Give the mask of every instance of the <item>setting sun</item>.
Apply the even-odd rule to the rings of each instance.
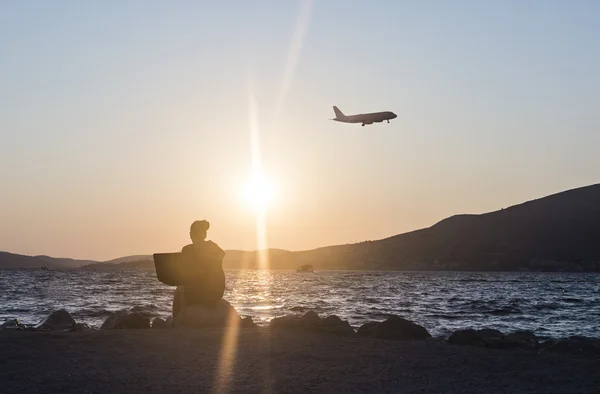
[[[245,200],[256,212],[263,212],[273,202],[274,196],[274,188],[271,182],[270,182],[263,177],[254,177],[247,183],[244,194]]]

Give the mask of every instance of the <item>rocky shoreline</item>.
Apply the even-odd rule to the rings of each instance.
[[[242,329],[260,329],[265,330],[316,333],[324,333],[348,337],[371,338],[395,341],[414,341],[433,340],[459,346],[473,346],[494,349],[519,349],[541,353],[557,353],[593,357],[600,357],[600,338],[577,336],[542,340],[529,331],[517,331],[506,334],[494,329],[465,329],[456,331],[445,337],[433,338],[425,327],[395,315],[391,315],[384,321],[372,321],[355,328],[334,314],[323,318],[313,311],[308,311],[302,316],[285,316],[272,319],[266,327],[258,327],[250,317],[241,318],[229,303],[223,300],[224,307],[217,313],[200,308],[193,312],[192,317],[178,323],[169,318],[165,320],[142,312],[120,312],[110,315],[98,330],[83,323],[77,323],[69,313],[63,309],[54,312],[37,324],[22,324],[16,319],[9,320],[0,325],[0,332],[90,332],[112,330],[166,329],[189,328],[225,328],[229,325],[235,325]],[[232,320],[227,317],[232,316]]]

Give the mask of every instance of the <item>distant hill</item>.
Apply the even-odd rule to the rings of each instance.
[[[559,193],[497,211],[479,215],[458,215],[445,219],[430,227],[380,240],[348,245],[326,247],[308,251],[294,253],[295,264],[306,263],[313,264],[316,269],[376,269],[429,270],[531,270],[554,271],[600,271],[600,183]]]
[[[455,270],[494,271],[517,270],[552,271],[600,271],[600,184],[565,191],[489,213],[476,215],[458,215],[447,218],[428,228],[397,235],[384,239],[294,252],[277,249],[270,249],[261,254],[267,256],[269,269],[293,269],[303,264],[311,264],[317,270]],[[0,268],[13,267],[37,268],[43,265],[60,268],[73,268],[84,266],[97,269],[116,268],[153,268],[152,255],[129,256],[104,262],[84,260],[60,259],[43,256],[32,257],[0,252]],[[258,251],[227,250],[223,263],[224,269],[255,269],[261,267]]]
[[[152,255],[133,255],[129,256],[122,257],[115,259],[102,262],[102,263],[111,264],[115,264],[133,262],[148,260],[152,260]]]
[[[79,268],[84,269],[94,269],[98,270],[115,269],[154,269],[154,261],[150,258],[151,259],[129,261],[113,263],[109,262],[99,262],[85,265]]]
[[[94,263],[96,261],[88,260],[79,260],[68,258],[55,258],[41,255],[39,256],[29,256],[16,254],[5,252],[0,252],[0,268],[38,268],[45,266],[48,268],[76,268],[86,264]]]

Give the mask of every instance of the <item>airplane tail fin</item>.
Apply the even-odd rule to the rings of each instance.
[[[340,119],[344,119],[346,116],[341,112],[337,106],[333,106],[333,109],[335,113],[336,117],[336,118]]]

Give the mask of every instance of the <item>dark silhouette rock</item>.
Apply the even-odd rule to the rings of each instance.
[[[350,336],[356,335],[354,330],[347,321],[343,321],[342,319],[335,315],[331,315],[324,319],[321,319],[317,324],[319,330],[321,331],[334,333],[339,335]]]
[[[466,329],[464,330],[460,330],[452,333],[448,339],[449,343],[457,345],[470,346],[485,346],[483,339],[476,330],[472,329]]]
[[[367,322],[358,328],[357,334],[362,337],[368,337],[371,330],[375,328],[381,322]]]
[[[299,328],[303,325],[300,317],[296,316],[283,316],[277,317],[272,319],[269,323],[269,327],[273,329],[288,328]]]
[[[366,337],[395,340],[419,340],[431,338],[431,336],[425,328],[415,323],[395,315],[393,315],[383,322],[369,322],[360,327],[357,334],[362,337]]]
[[[535,349],[539,347],[539,343],[538,339],[532,332],[528,331],[517,331],[506,335],[504,342],[505,342],[505,347],[514,347],[528,349]]]
[[[4,323],[0,325],[0,330],[23,330],[27,328],[27,326],[23,324],[17,319],[11,319],[4,322]]]
[[[592,338],[580,336],[570,336],[572,337],[550,340],[549,340],[540,344],[540,352],[546,352],[561,353],[573,355],[600,357],[600,338]]]
[[[96,331],[95,329],[91,327],[87,324],[83,323],[76,323],[73,327],[69,329],[69,331],[74,332],[81,332],[92,331]]]
[[[167,323],[166,321],[158,317],[157,317],[152,320],[151,327],[154,329],[166,329],[171,328]]]
[[[355,335],[354,330],[347,321],[341,320],[338,316],[332,315],[322,320],[314,311],[309,311],[301,317],[295,316],[285,316],[272,319],[269,324],[269,328],[277,330],[282,329],[286,329],[308,331],[326,332],[333,333],[338,335],[351,336]]]
[[[241,323],[241,318],[233,306],[225,300],[221,298],[214,307],[210,307],[201,305],[193,305],[185,307],[181,311],[173,321],[173,328],[186,327],[194,328],[213,327],[223,327],[230,324],[237,324]]]
[[[49,330],[54,330],[69,329],[73,328],[76,324],[75,320],[72,317],[66,310],[62,309],[52,313],[42,321],[35,326],[36,329]]]
[[[317,324],[321,319],[316,312],[315,312],[311,310],[307,312],[301,317],[303,324],[311,325],[313,324]],[[330,317],[334,317],[336,316],[332,316]]]
[[[500,331],[493,329],[483,329],[479,330],[468,329],[456,331],[450,335],[447,341],[455,345],[472,346],[476,346],[500,349],[508,349],[515,348],[528,349],[532,350],[537,348],[539,344],[537,337],[533,333],[526,331],[519,331],[505,335]]]
[[[148,317],[138,313],[115,313],[107,318],[99,330],[129,329],[146,329],[150,328],[150,320]]]
[[[129,309],[128,313],[132,314],[136,314],[147,317],[151,319],[156,313],[159,309],[155,305],[151,304],[149,305],[138,305],[134,306]]]
[[[505,336],[500,331],[492,329],[484,329],[480,330],[468,329],[457,331],[451,334],[448,340],[450,343],[458,345],[492,347],[493,343],[500,340]]]

